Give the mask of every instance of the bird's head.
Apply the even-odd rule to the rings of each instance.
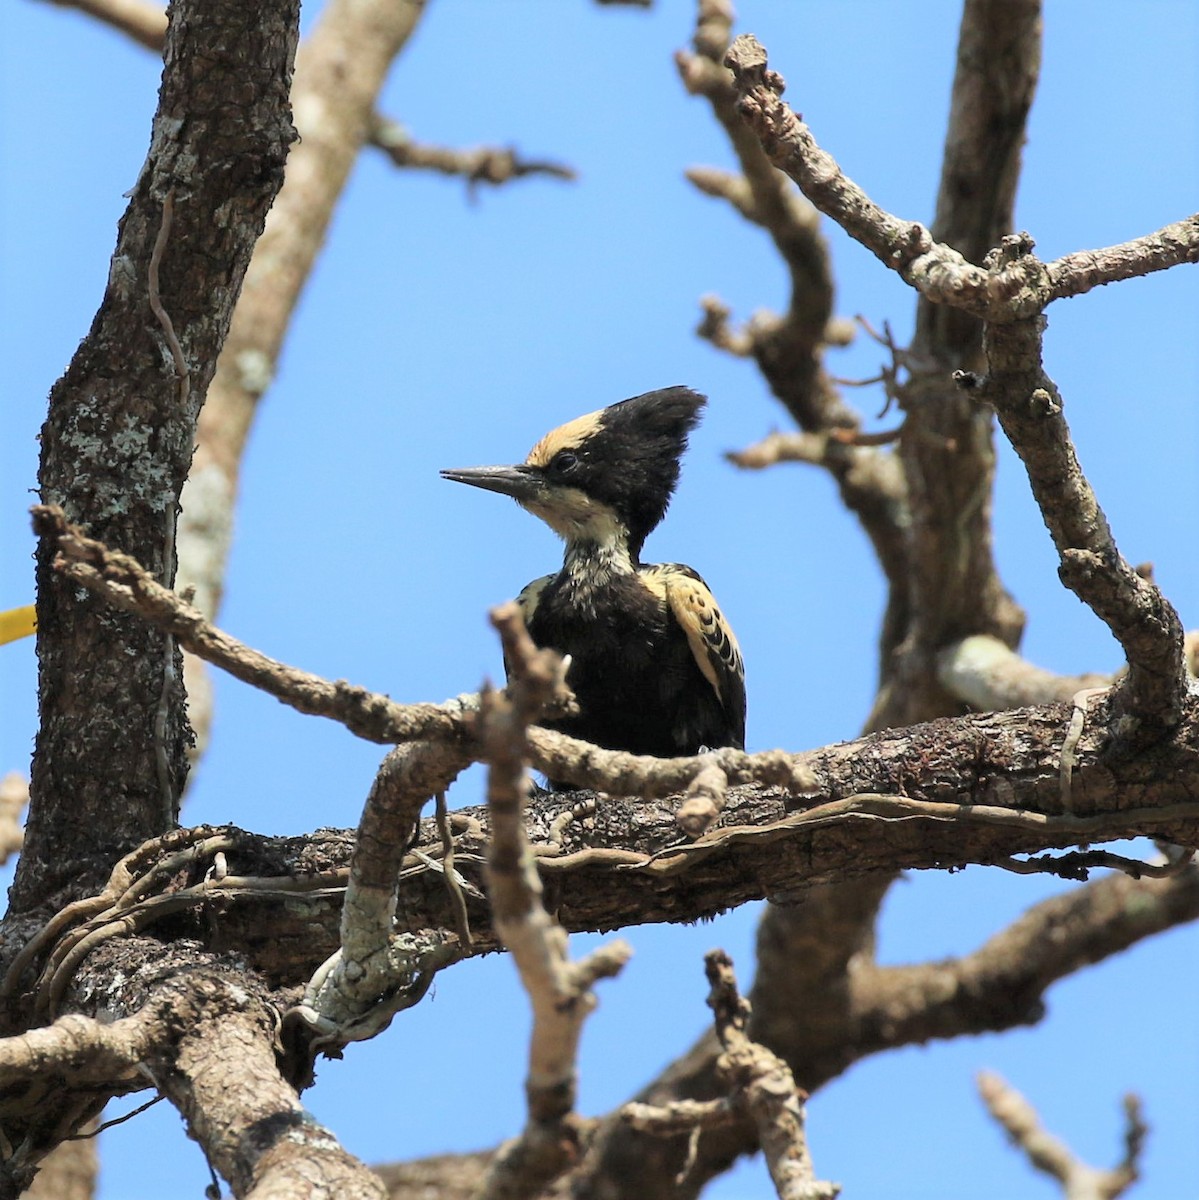
[[[533,448],[522,465],[442,470],[442,477],[511,496],[525,508],[541,518],[570,543],[593,541],[599,545],[623,543],[635,560],[648,534],[662,520],[678,480],[680,460],[706,401],[703,396],[685,387],[672,387],[637,396],[573,420],[546,434]]]

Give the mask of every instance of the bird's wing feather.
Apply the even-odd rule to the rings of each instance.
[[[516,601],[520,608],[527,628],[531,623],[542,593],[555,577],[551,574],[536,579],[529,583],[518,595]]]
[[[712,686],[733,729],[738,733],[740,743],[744,741],[746,701],[743,660],[738,642],[704,580],[690,567],[674,563],[654,565],[643,569],[642,578],[648,586],[664,595],[675,620],[684,632],[697,666]]]
[[[520,609],[526,628],[530,628],[542,593],[550,582],[554,579],[554,575],[546,575],[530,582],[517,596],[516,601]],[[504,663],[506,675],[510,676],[510,665],[505,654]]]

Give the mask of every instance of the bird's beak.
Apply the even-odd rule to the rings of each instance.
[[[522,503],[534,500],[544,492],[545,486],[543,476],[524,465],[512,466],[491,466],[444,470],[440,472],[442,478],[507,495]]]

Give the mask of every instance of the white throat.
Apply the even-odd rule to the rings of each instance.
[[[577,603],[586,603],[595,593],[608,585],[615,577],[632,575],[637,571],[624,538],[614,538],[600,542],[585,538],[571,540],[567,545],[563,567],[567,585]]]

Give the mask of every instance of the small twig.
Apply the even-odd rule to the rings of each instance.
[[[526,1090],[528,1117],[521,1135],[498,1152],[479,1194],[487,1200],[537,1195],[581,1156],[583,1125],[575,1113],[577,1048],[584,1021],[597,1003],[591,989],[596,980],[618,974],[632,952],[625,942],[608,943],[576,964],[568,958],[566,933],[544,907],[536,857],[530,852],[522,815],[530,784],[525,766],[528,726],[563,683],[564,664],[554,651],[535,649],[516,605],[508,604],[491,612],[492,623],[500,634],[511,679],[508,694],[483,690],[481,730],[488,767],[488,802],[493,822],[485,872],[497,933],[511,952],[534,1012]]]
[[[803,1102],[808,1097],[796,1085],[790,1069],[783,1060],[747,1036],[750,1004],[739,994],[731,960],[723,950],[714,950],[705,955],[705,969],[711,989],[707,1004],[713,1009],[716,1033],[725,1051],[716,1062],[716,1074],[731,1090],[733,1101],[755,1122],[762,1151],[780,1200],[831,1200],[840,1193],[840,1185],[815,1179],[805,1133]]]
[[[317,675],[283,664],[249,647],[209,623],[198,610],[158,582],[131,556],[111,549],[68,523],[60,507],[39,505],[32,508],[37,533],[56,539],[59,556],[54,565],[61,573],[107,599],[113,605],[173,634],[184,648],[302,712],[336,720],[358,736],[381,744],[432,737],[452,740],[463,735],[471,705],[460,699],[442,704],[399,705],[387,697],[342,681],[330,682]]]
[[[446,175],[463,177],[472,190],[480,184],[496,186],[531,175],[541,175],[566,181],[574,181],[578,173],[569,165],[549,160],[525,159],[512,147],[480,147],[464,150],[415,142],[401,124],[375,114],[372,122],[369,141],[388,156],[394,165],[401,168],[430,170]]]
[[[730,322],[731,310],[715,296],[708,295],[701,298],[700,304],[705,314],[696,328],[696,334],[716,347],[738,357],[746,357],[753,353],[754,339],[749,327],[734,329]]]
[[[829,437],[827,433],[778,432],[774,431],[756,443],[739,451],[728,451],[725,455],[726,460],[743,469],[758,470],[783,462],[798,462],[814,465],[828,465]]]
[[[1124,1101],[1126,1119],[1125,1152],[1121,1162],[1116,1168],[1105,1170],[1095,1168],[1082,1161],[1064,1144],[1043,1128],[1032,1105],[996,1073],[982,1072],[977,1079],[978,1091],[992,1117],[1005,1129],[1014,1144],[1019,1147],[1032,1166],[1060,1182],[1068,1200],[1117,1200],[1139,1177],[1141,1155],[1148,1130],[1142,1118],[1139,1099],[1131,1093]]]
[[[727,775],[717,766],[709,763],[699,771],[688,787],[686,796],[676,815],[676,820],[680,828],[690,837],[698,837],[705,833],[719,818],[726,801]]]
[[[1100,850],[1066,852],[1060,855],[1043,854],[1024,859],[1006,858],[995,861],[994,865],[1017,874],[1050,874],[1061,878],[1082,881],[1088,879],[1090,870],[1102,868],[1117,870],[1134,879],[1149,878],[1168,878],[1178,875],[1190,865],[1195,850],[1186,850],[1178,859],[1162,863],[1152,863]]]

